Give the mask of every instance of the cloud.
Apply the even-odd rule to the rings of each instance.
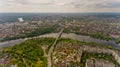
[[[37,11],[71,11],[69,10],[74,11],[79,11],[77,12],[82,11],[99,11],[97,10],[102,11],[106,11],[104,10],[109,11],[111,8],[111,10],[116,9],[118,11],[120,11],[120,0],[0,0],[0,8],[4,8],[2,9],[0,9],[0,10],[5,11],[3,10],[13,11],[9,9],[14,9],[14,11],[18,11],[18,9],[22,11],[22,10],[25,11],[34,11],[34,9]]]
[[[53,0],[4,0],[2,1],[3,5],[9,4],[7,5],[11,6],[15,5],[13,6],[17,5],[15,6],[19,5],[23,5],[24,7],[24,5],[31,6],[38,5],[42,5],[46,6],[47,5],[52,4]]]
[[[49,5],[56,6],[64,6],[64,7],[68,6],[72,6],[76,8],[81,8],[85,7],[94,8],[120,8],[120,0],[2,0],[2,3],[5,5],[10,5],[8,6],[13,5],[19,5],[17,4],[32,6],[37,6],[35,5],[40,6],[40,5],[47,6],[51,6]]]
[[[71,5],[75,7],[76,8],[97,8],[95,9],[100,8],[120,8],[120,0],[75,0],[66,4],[63,4],[67,6],[67,5]]]
[[[108,2],[104,3],[101,4],[99,3],[92,5],[96,8],[120,8],[120,2]]]

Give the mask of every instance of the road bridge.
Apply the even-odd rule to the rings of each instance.
[[[62,28],[54,42],[49,50],[47,57],[48,64],[47,62],[47,67],[51,67],[52,66],[51,59],[51,54],[53,53],[54,49],[54,48],[56,45],[59,38],[61,38],[64,28]]]

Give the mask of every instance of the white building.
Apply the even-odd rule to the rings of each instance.
[[[18,18],[19,23],[20,22],[23,22],[24,21],[23,18]]]

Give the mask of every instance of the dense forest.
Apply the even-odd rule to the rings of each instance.
[[[44,53],[42,48],[40,47],[43,45],[50,45],[50,43],[51,43],[55,40],[52,38],[41,38],[39,39],[31,39],[24,42],[20,44],[18,44],[12,47],[7,48],[3,50],[3,54],[8,54],[9,56],[9,58],[7,60],[9,61],[9,65],[7,66],[14,64],[12,65],[16,64],[20,67],[26,67],[24,66],[31,67],[46,67],[47,63],[47,60],[45,56],[44,58]]]

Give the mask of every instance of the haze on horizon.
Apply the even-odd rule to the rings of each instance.
[[[67,13],[72,12],[120,12],[120,0],[0,0],[0,12],[69,12]]]

